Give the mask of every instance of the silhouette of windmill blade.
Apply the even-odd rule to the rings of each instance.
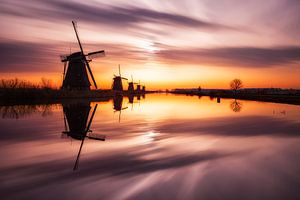
[[[77,155],[76,161],[73,168],[74,171],[78,169],[79,160],[82,148],[85,138],[85,136],[82,140],[79,151]]]
[[[97,58],[100,57],[104,57],[105,55],[105,51],[103,50],[99,51],[97,51],[88,53],[87,55],[89,59]]]
[[[97,109],[98,104],[96,104],[94,108],[93,112],[89,121],[86,129],[86,134],[89,130],[93,119],[95,113]]]
[[[73,26],[76,36],[76,37],[78,41],[79,46],[81,51],[84,62],[85,62],[88,69],[90,75],[93,81],[95,87],[97,90],[97,85],[92,72],[88,62],[85,55],[80,41],[76,27],[76,24],[73,20],[72,22]]]
[[[97,90],[97,85],[94,77],[88,62],[85,57],[84,55],[84,59],[87,67],[90,75],[93,81],[95,87]]]
[[[68,61],[68,56],[70,55],[66,54],[62,54],[64,55],[60,55],[61,62],[65,62]]]
[[[67,62],[64,62],[64,67],[63,76],[63,80],[65,78],[66,70]]]
[[[105,135],[98,134],[92,133],[90,133],[86,136],[90,139],[105,141],[106,137]]]

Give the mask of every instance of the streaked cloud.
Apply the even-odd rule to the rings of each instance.
[[[261,68],[278,67],[278,66],[300,62],[300,46],[293,46],[289,47],[279,47],[269,48],[247,47],[233,47],[225,48],[203,49],[189,49],[167,50],[156,53],[161,58],[166,60],[166,62],[183,63],[196,64],[201,65],[201,64],[217,66],[228,66],[242,68],[240,67]]]
[[[179,73],[173,73],[174,77],[153,84],[157,85],[161,84],[172,85],[167,81],[179,79],[184,83],[193,82],[187,78],[184,81],[182,77],[191,77],[191,73],[185,72],[184,67],[194,71],[201,69],[206,74],[199,78],[213,81],[207,85],[217,85],[212,83],[222,79],[219,72],[218,78],[212,75],[217,73],[211,68],[226,69],[226,78],[237,76],[233,73],[229,74],[228,67],[238,69],[245,81],[251,81],[255,73],[263,73],[254,70],[267,69],[272,79],[272,84],[280,83],[287,87],[300,87],[299,81],[289,75],[292,69],[299,73],[299,56],[300,40],[298,36],[300,32],[300,17],[299,13],[300,3],[294,0],[281,1],[277,0],[265,2],[254,0],[250,2],[232,1],[218,1],[204,0],[199,2],[195,0],[163,2],[157,0],[149,1],[122,1],[118,0],[106,1],[88,1],[84,2],[76,0],[65,1],[51,0],[38,1],[34,0],[23,1],[17,0],[5,0],[1,2],[0,13],[2,30],[0,36],[0,58],[2,62],[0,73],[8,73],[35,72],[46,73],[50,72],[61,73],[61,64],[58,56],[69,52],[70,47],[76,52],[78,48],[71,23],[72,19],[78,21],[78,27],[81,39],[86,51],[105,49],[107,57],[97,60],[104,68],[95,68],[95,73],[99,73],[102,79],[108,80],[108,74],[113,74],[112,66],[120,63],[124,66],[131,66],[126,70],[138,70],[137,74],[149,74],[149,68],[157,70],[154,74],[160,74],[164,77],[169,76],[171,70],[177,70]],[[283,69],[281,78],[276,77],[278,73],[277,66]],[[252,70],[251,75],[245,70]],[[148,76],[147,81],[152,80]]]

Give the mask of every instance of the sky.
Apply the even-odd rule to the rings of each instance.
[[[0,78],[18,78],[38,82],[42,77],[50,79],[58,86],[62,83],[63,64],[59,56],[80,50],[78,45],[71,21],[76,20],[80,38],[85,52],[105,50],[107,56],[95,59],[90,64],[99,88],[106,89],[111,87],[113,75],[118,73],[118,67],[120,63],[122,76],[129,77],[133,76],[134,81],[140,81],[149,89],[191,88],[200,86],[204,88],[229,88],[229,82],[235,78],[241,79],[245,87],[267,87],[300,88],[300,0],[253,0],[249,1],[233,0],[174,0],[170,1],[152,0],[108,0],[73,1],[45,0],[0,0],[0,56],[1,60],[0,69]]]

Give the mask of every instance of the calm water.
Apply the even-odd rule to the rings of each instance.
[[[134,99],[133,104],[129,102],[128,98],[124,98],[121,105],[121,98],[105,102],[67,102],[63,105],[0,107],[1,120],[0,151],[1,160],[0,169],[0,187],[1,199],[148,199],[293,199],[300,199],[300,106],[222,99],[220,103],[215,99],[159,94],[152,94],[138,100]],[[94,110],[95,114],[91,122],[90,130],[82,143],[85,130]],[[76,161],[81,144],[83,144],[78,160]],[[105,141],[97,140],[105,137]]]

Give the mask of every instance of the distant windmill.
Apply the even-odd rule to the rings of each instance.
[[[130,93],[134,93],[134,84],[138,84],[139,83],[135,83],[133,79],[133,77],[131,74],[131,82],[128,82],[128,92]]]
[[[138,83],[136,88],[136,92],[139,92],[137,93],[141,92],[141,86],[140,81],[139,79],[139,83]]]
[[[112,87],[112,90],[117,91],[123,91],[123,87],[122,80],[129,80],[126,78],[121,76],[120,64],[119,66],[119,73],[118,77],[117,75],[114,75]]]
[[[70,55],[61,55],[61,60],[64,64],[63,79],[62,88],[71,90],[73,89],[78,90],[89,90],[91,85],[91,84],[88,77],[87,69],[95,87],[97,90],[97,85],[90,67],[89,62],[93,60],[91,59],[98,57],[106,55],[104,50],[92,52],[85,54],[82,47],[78,34],[75,22],[73,20],[72,22],[73,26],[76,36],[80,49],[80,52],[71,53]]]

